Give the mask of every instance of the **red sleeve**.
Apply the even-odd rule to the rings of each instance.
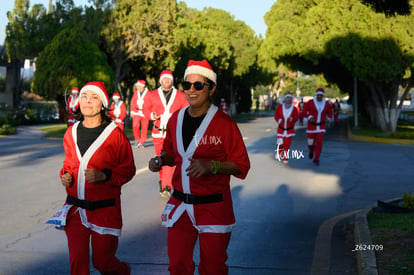
[[[153,99],[155,91],[158,91],[156,90],[152,91],[148,91],[146,95],[145,96],[144,100],[143,109],[144,116],[151,120],[151,116],[153,105]]]
[[[127,110],[126,109],[125,103],[123,102],[122,101],[121,108],[121,113],[119,118],[123,121],[125,120]]]
[[[137,90],[135,90],[132,97],[130,107],[130,111],[133,112],[138,112],[137,97],[138,97],[137,94]]]
[[[250,168],[250,162],[246,148],[243,140],[242,135],[236,123],[233,120],[231,124],[230,141],[225,145],[226,155],[230,157],[226,160],[234,162],[241,172],[241,173],[233,176],[241,179],[245,179]]]

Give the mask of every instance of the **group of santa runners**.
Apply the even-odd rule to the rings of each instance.
[[[295,125],[298,120],[302,125],[305,118],[307,121],[307,127],[306,131],[307,135],[307,144],[309,151],[309,157],[315,165],[320,165],[320,157],[322,150],[324,135],[326,131],[326,126],[330,124],[331,122],[338,123],[338,117],[340,109],[339,100],[332,103],[325,99],[325,92],[323,88],[318,88],[315,93],[314,97],[305,103],[303,99],[299,102],[295,104],[293,95],[289,92],[284,96],[282,104],[278,105],[274,114],[274,118],[277,124],[277,137],[275,158],[284,163],[288,163],[290,146],[293,136],[295,136]]]

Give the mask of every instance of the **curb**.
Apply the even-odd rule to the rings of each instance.
[[[367,215],[374,209],[375,205],[373,205],[362,210],[356,215],[355,220],[354,234],[355,240],[355,245],[372,245],[371,234],[368,226]],[[357,264],[358,274],[363,275],[377,275],[378,273],[376,262],[376,258],[374,250],[367,250],[357,249]]]
[[[347,133],[348,139],[350,139],[356,141],[373,142],[377,143],[396,144],[410,145],[414,145],[414,140],[408,139],[399,139],[387,138],[375,137],[363,136],[359,136],[353,135],[351,130],[351,126],[347,122]]]
[[[372,245],[371,235],[368,224],[367,217],[377,206],[377,204],[374,204],[360,211],[357,214],[355,218],[355,225],[354,229],[355,245]],[[377,275],[378,271],[376,263],[376,258],[374,250],[364,250],[360,249],[356,251],[357,253],[357,267],[359,275]],[[390,203],[403,199],[401,198],[394,198],[385,202]]]

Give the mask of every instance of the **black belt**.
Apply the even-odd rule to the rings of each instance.
[[[88,210],[92,210],[113,206],[115,205],[115,199],[110,199],[95,201],[82,200],[72,196],[68,195],[66,201],[66,203],[68,203],[79,207]]]
[[[166,131],[166,129],[158,127],[155,125],[154,124],[154,128],[162,132]]]
[[[200,196],[182,193],[182,192],[175,190],[174,190],[172,194],[177,199],[182,201],[187,204],[203,204],[219,202],[223,201],[223,194],[217,194],[204,196]]]
[[[317,125],[321,125],[325,124],[325,121],[323,121],[319,123],[310,122],[311,124],[315,125],[319,126]]]
[[[284,127],[279,126],[280,129],[285,130],[289,130],[294,129],[294,127],[286,128],[282,128]]]

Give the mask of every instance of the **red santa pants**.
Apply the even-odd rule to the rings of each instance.
[[[278,156],[279,160],[281,160],[288,161],[289,157],[289,149],[291,144],[292,138],[292,136],[286,137],[277,136],[278,141],[278,145],[277,143],[278,149],[277,147],[278,152]],[[283,143],[279,144],[279,139],[283,139]]]
[[[118,237],[111,235],[102,235],[97,233],[82,225],[79,212],[73,214],[75,207],[69,211],[67,224],[65,227],[65,232],[67,237],[70,259],[70,269],[71,275],[90,275],[89,260],[89,254],[90,240],[92,247],[92,253],[93,265],[101,274],[126,275],[130,274],[129,268],[126,263],[119,261],[115,256],[118,245]]]
[[[172,179],[174,171],[174,167],[167,166],[163,166],[161,170],[159,171],[159,175],[161,183],[161,188],[163,189],[159,191],[164,190],[168,185],[170,188],[171,191],[172,189]],[[159,156],[161,153],[164,141],[164,138],[153,138],[153,141],[156,155]]]
[[[174,226],[168,229],[168,245],[169,267],[170,275],[194,275],[195,265],[193,259],[193,252],[198,235],[200,248],[200,262],[198,270],[200,275],[221,275],[228,274],[228,267],[225,263],[228,257],[226,252],[231,236],[231,232],[225,233],[199,233],[192,223],[187,213],[185,211],[184,213],[174,225]]]
[[[146,118],[141,116],[135,115],[133,117],[133,123],[132,127],[133,129],[133,133],[135,141],[139,141],[141,145],[144,145],[146,141],[148,129],[149,120]]]
[[[313,160],[315,161],[319,161],[320,155],[322,151],[323,139],[325,133],[323,132],[319,132],[317,133],[307,133],[308,142],[308,146],[310,153],[314,153],[314,156]]]

